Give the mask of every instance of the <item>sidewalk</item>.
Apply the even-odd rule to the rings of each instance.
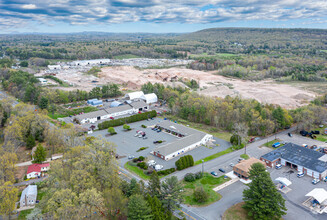
[[[240,180],[239,179],[239,178],[234,175],[233,172],[233,171],[230,172],[225,175],[231,178],[231,180],[229,180],[229,181],[222,184],[214,188],[213,190],[217,192],[218,191]]]

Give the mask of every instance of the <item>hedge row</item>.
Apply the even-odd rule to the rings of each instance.
[[[163,171],[159,171],[156,173],[160,176],[161,175],[167,175],[172,173],[175,172],[175,168],[169,168],[171,169],[161,170]]]
[[[186,168],[190,167],[194,165],[194,161],[192,155],[185,155],[175,162],[175,164],[177,168],[177,170],[182,170]]]
[[[151,110],[153,111],[138,114],[123,118],[110,120],[111,121],[105,121],[101,123],[98,124],[98,125],[99,130],[108,129],[106,128],[113,127],[123,125],[127,123],[131,123],[148,119],[149,118],[155,117],[157,116],[157,112],[155,110]]]

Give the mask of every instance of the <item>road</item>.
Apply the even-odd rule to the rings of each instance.
[[[16,164],[16,166],[20,167],[21,166],[28,166],[33,164],[32,161],[33,160],[29,161],[28,161]],[[59,155],[55,156],[51,157],[53,158],[49,158],[44,162],[52,162],[50,161],[55,160],[63,157],[63,155]]]
[[[49,177],[47,176],[43,176],[45,177],[42,177],[34,179],[30,179],[30,180],[17,183],[14,184],[14,186],[20,186],[29,185],[31,184],[40,182],[46,179],[47,178]]]

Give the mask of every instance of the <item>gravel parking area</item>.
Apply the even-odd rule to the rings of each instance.
[[[117,134],[112,136],[108,136],[108,130],[96,131],[89,136],[100,136],[117,145],[117,153],[121,156],[126,156],[126,158],[120,159],[120,164],[123,166],[128,160],[127,156],[132,155],[136,157],[145,156],[156,161],[158,165],[159,164],[163,165],[163,169],[175,167],[175,161],[179,159],[179,157],[166,161],[154,156],[149,152],[153,151],[157,147],[177,140],[177,137],[167,133],[163,132],[158,133],[150,128],[142,128],[141,125],[152,126],[164,119],[154,118],[154,120],[144,121],[137,122],[129,124],[133,130],[129,131],[124,131],[122,126],[115,127]],[[195,161],[211,155],[224,150],[230,147],[230,143],[220,139],[214,137],[215,141],[214,144],[218,144],[220,146],[214,146],[210,149],[202,146],[195,149],[191,151],[186,153],[185,155],[192,155]],[[147,139],[139,138],[134,136],[137,130],[141,130],[146,132]],[[153,142],[158,140],[166,141],[160,144],[153,144]],[[142,147],[149,147],[141,152],[135,152]]]

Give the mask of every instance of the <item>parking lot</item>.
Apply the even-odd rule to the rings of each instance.
[[[166,161],[154,156],[150,152],[154,150],[157,146],[161,146],[174,141],[177,140],[177,137],[167,133],[163,132],[157,133],[159,132],[153,131],[150,127],[142,128],[141,125],[152,126],[156,124],[163,119],[158,118],[154,118],[154,120],[146,120],[129,124],[133,130],[125,132],[122,126],[115,127],[117,134],[112,136],[108,136],[107,130],[96,131],[89,136],[99,136],[104,138],[111,142],[115,143],[117,147],[117,154],[121,156],[126,156],[126,157],[119,160],[121,165],[125,164],[128,160],[127,156],[131,155],[136,157],[145,156],[156,161],[157,164],[162,164],[164,169],[175,167],[175,163],[179,158],[179,157]],[[185,155],[192,155],[195,161],[211,155],[218,152],[222,151],[230,147],[230,143],[220,139],[214,137],[214,144],[218,144],[220,146],[213,146],[211,150],[207,147],[201,146],[193,150],[186,153]],[[135,136],[137,130],[145,131],[147,139],[140,138]],[[142,147],[149,147],[141,152],[135,152]],[[159,144],[152,143],[159,140],[165,141],[163,143]]]

